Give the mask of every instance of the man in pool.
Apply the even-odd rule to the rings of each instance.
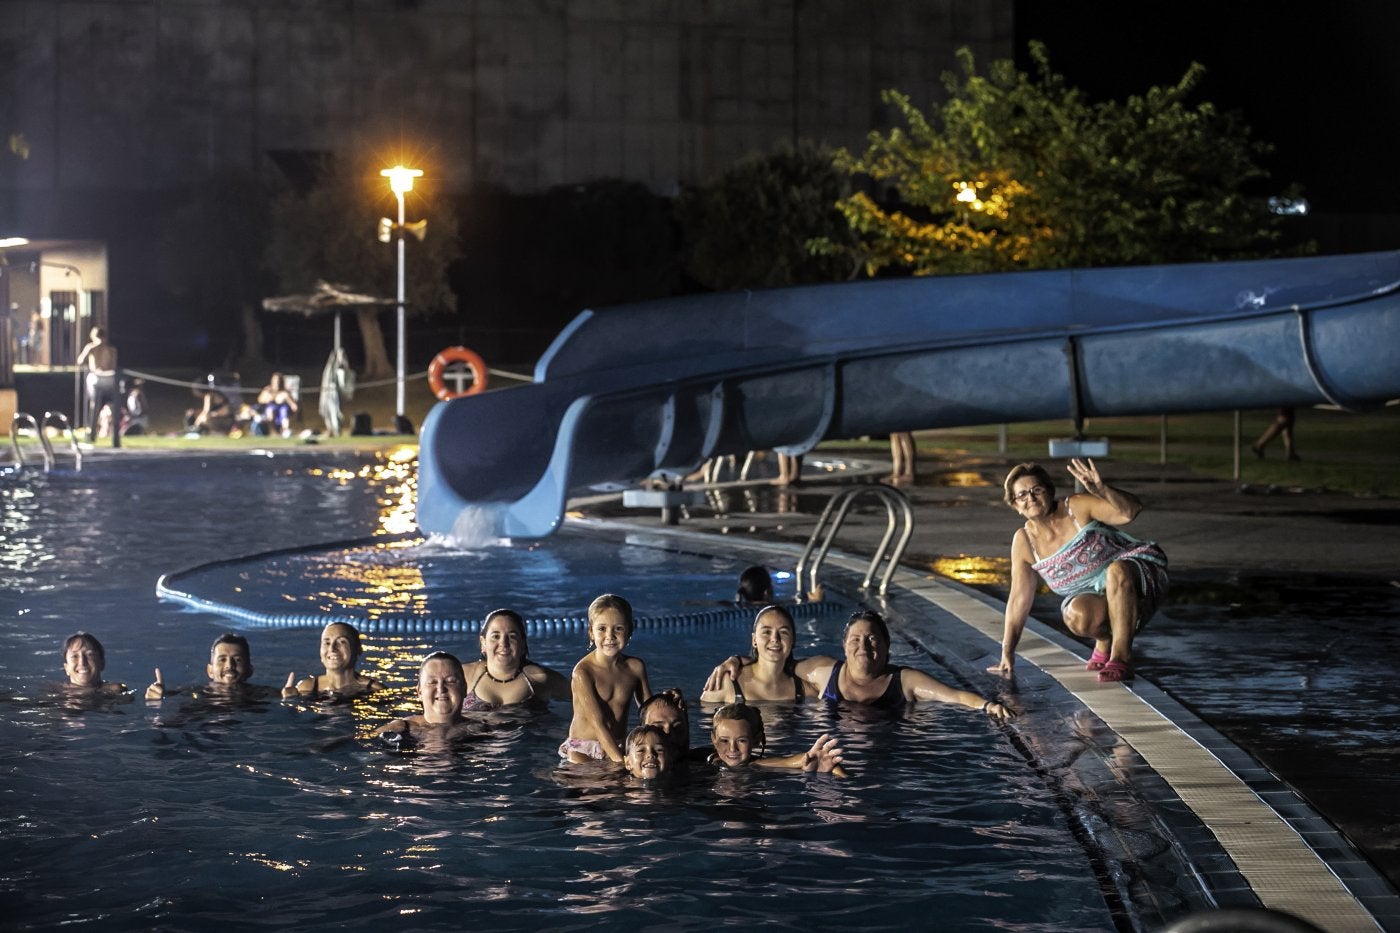
[[[246,683],[253,673],[250,647],[247,639],[243,636],[225,632],[217,638],[211,646],[209,662],[206,667],[209,691],[226,693],[233,690],[253,686]],[[170,695],[176,695],[179,691],[165,686],[160,669],[155,668],[155,681],[148,687],[145,694],[146,700],[158,700]],[[295,673],[289,674],[285,688],[295,689]],[[197,689],[191,691],[192,695],[198,695]]]
[[[630,604],[620,596],[605,593],[593,601],[588,610],[591,650],[574,668],[572,678],[573,715],[568,737],[559,747],[559,755],[564,762],[579,763],[595,760],[624,761],[622,745],[625,738],[631,702],[643,702],[651,696],[645,663],[640,659],[622,654],[635,627]]]
[[[1009,677],[1014,674],[1015,653],[1041,579],[1061,597],[1064,626],[1076,635],[1093,639],[1094,646],[1086,666],[1102,682],[1132,681],[1132,644],[1137,632],[1155,612],[1168,588],[1167,557],[1155,543],[1139,540],[1117,528],[1132,521],[1143,508],[1137,497],[1104,482],[1092,460],[1072,459],[1067,472],[1087,490],[1059,500],[1048,472],[1037,463],[1022,463],[1011,469],[1004,482],[1004,501],[1026,520],[1013,537],[1011,557],[1011,584],[1004,617],[1004,633],[1000,661],[987,671]]]

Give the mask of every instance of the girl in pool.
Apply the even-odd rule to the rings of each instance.
[[[484,620],[479,637],[481,658],[466,665],[463,670],[468,684],[463,711],[492,709],[512,705],[568,698],[571,694],[570,680],[558,672],[529,660],[524,621],[518,613],[508,609],[499,609],[490,613]]]
[[[320,658],[326,674],[309,676],[282,690],[283,697],[330,694],[342,697],[357,696],[377,690],[382,686],[378,680],[357,671],[356,666],[362,650],[360,633],[349,623],[335,622],[324,627],[320,641]]]
[[[380,737],[398,737],[394,744],[402,746],[404,740],[421,741],[427,739],[440,741],[455,738],[469,730],[462,716],[462,704],[466,690],[465,676],[459,659],[446,652],[436,651],[424,657],[420,667],[418,682],[418,696],[423,713],[392,721],[377,732]]]
[[[757,708],[739,702],[720,707],[714,714],[711,735],[714,751],[710,761],[727,769],[737,769],[752,766],[772,768],[784,768],[815,772],[829,772],[845,778],[848,774],[842,766],[843,752],[837,745],[837,740],[827,734],[822,734],[808,751],[787,756],[772,758],[763,757],[766,741],[761,713]]]
[[[605,593],[590,604],[588,614],[591,651],[573,668],[572,681],[573,714],[568,737],[559,748],[560,758],[566,762],[578,763],[596,760],[624,761],[622,743],[626,734],[630,703],[646,701],[651,695],[644,661],[622,653],[634,630],[633,614],[629,603],[620,596]]]
[[[105,651],[96,637],[88,633],[80,631],[68,637],[63,645],[63,669],[68,678],[66,686],[92,692],[104,696],[118,696],[128,692],[125,684],[104,682],[101,675],[105,667]]]
[[[755,618],[751,636],[752,662],[738,669],[737,677],[731,676],[724,667],[716,685],[714,676],[700,695],[701,702],[740,703],[756,701],[773,702],[796,701],[807,695],[816,695],[795,672],[795,660],[792,655],[795,642],[795,625],[789,610],[777,605],[769,605],[759,610]]]

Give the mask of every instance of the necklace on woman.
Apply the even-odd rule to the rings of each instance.
[[[518,678],[523,671],[523,665],[513,674],[510,677],[503,679],[495,677],[490,671],[488,665],[485,671],[487,677],[498,684],[506,684],[512,682]]]

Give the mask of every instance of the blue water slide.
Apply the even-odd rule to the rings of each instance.
[[[451,534],[465,517],[512,537],[543,537],[559,526],[568,495],[623,486],[657,473],[685,474],[712,456],[772,448],[795,455],[827,439],[959,425],[1330,403],[1354,409],[1400,397],[1400,251],[1284,260],[916,278],[685,297],[583,312],[559,335],[536,366],[535,383],[442,402],[429,412],[421,435],[418,520],[424,532]]]

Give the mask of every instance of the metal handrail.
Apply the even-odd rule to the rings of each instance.
[[[798,562],[795,574],[800,586],[805,572],[808,576],[807,593],[817,590],[819,570],[828,553],[836,533],[843,524],[852,505],[860,496],[873,495],[885,505],[887,518],[886,528],[860,586],[861,592],[869,589],[882,562],[888,560],[876,594],[883,598],[887,593],[888,586],[913,534],[914,518],[911,504],[904,494],[890,486],[875,484],[843,490],[830,499],[818,520]],[[889,546],[902,522],[902,531],[892,552]],[[813,551],[824,532],[824,538],[814,557]]]
[[[54,452],[46,434],[32,414],[20,412],[13,415],[10,426],[10,438],[14,453],[15,467],[22,468],[25,464],[23,450],[19,443],[19,435],[22,424],[26,423],[40,441],[41,449],[45,472],[51,471],[54,463]]]
[[[44,412],[43,417],[43,426],[48,427],[50,422],[56,422],[60,430],[69,435],[69,447],[73,454],[73,471],[81,471],[83,467],[83,448],[78,447],[78,438],[69,423],[69,417],[62,412]],[[49,446],[48,439],[43,431],[39,431],[45,442],[45,446],[49,448],[49,456],[53,456],[53,448]],[[117,430],[114,423],[111,430]]]

